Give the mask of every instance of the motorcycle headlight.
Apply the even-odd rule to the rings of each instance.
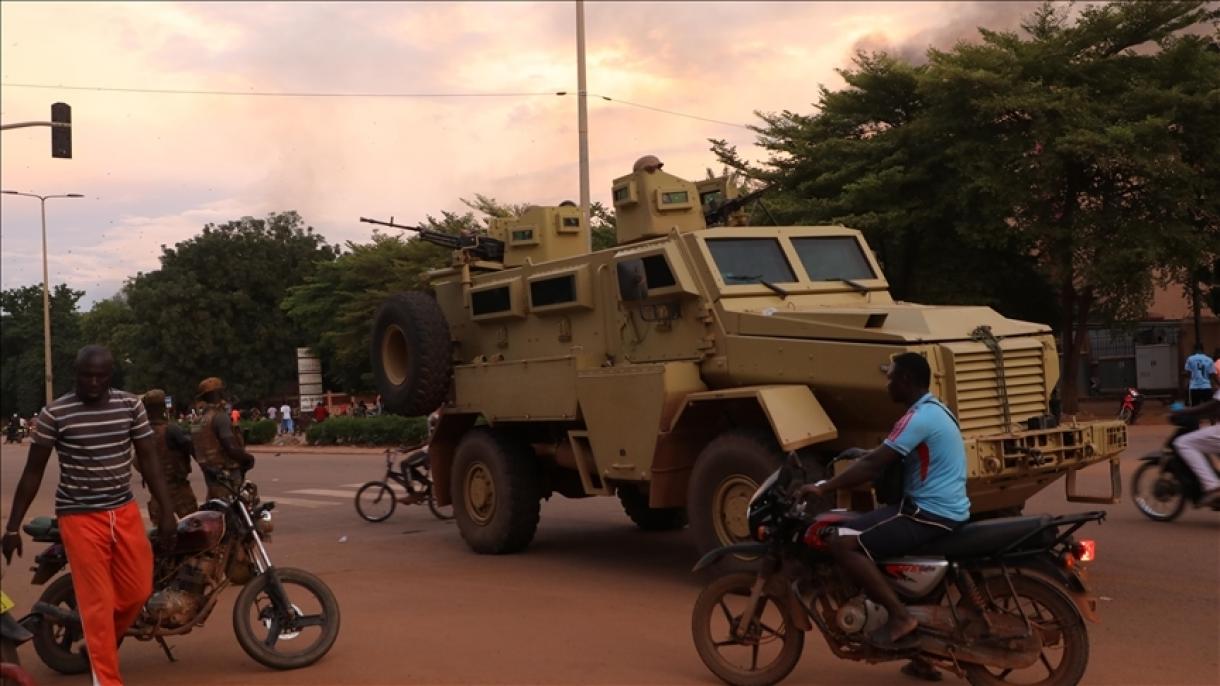
[[[263,511],[255,522],[255,528],[261,536],[265,536],[269,535],[274,530],[274,526],[272,520],[272,515],[270,511]]]

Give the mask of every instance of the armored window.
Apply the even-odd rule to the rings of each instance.
[[[511,297],[509,286],[505,285],[497,288],[471,292],[471,301],[472,313],[476,316],[509,311],[511,307]]]
[[[778,240],[774,238],[729,238],[708,240],[707,244],[721,276],[727,285],[768,282],[775,283],[789,283],[797,281],[792,268],[785,256]]]
[[[642,258],[647,288],[652,290],[676,285],[676,280],[664,256],[660,255],[653,255]]]
[[[530,283],[531,306],[536,308],[565,303],[574,302],[577,298],[575,273],[534,281]]]
[[[689,202],[688,191],[677,191],[675,192],[662,192],[662,203],[668,205],[685,203]]]
[[[844,279],[872,279],[876,277],[856,238],[851,236],[793,238],[792,243],[811,281],[836,281]]]
[[[533,239],[533,229],[521,229],[512,231],[512,239],[514,242],[521,241],[528,241]]]
[[[637,259],[625,260],[617,264],[617,273],[621,300],[626,301],[641,300],[648,297],[649,291],[675,286],[677,281],[664,255],[656,254]]]
[[[563,217],[562,220],[562,226],[570,228],[579,228],[580,224],[580,217]]]

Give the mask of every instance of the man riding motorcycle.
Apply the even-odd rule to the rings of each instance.
[[[1173,446],[1182,459],[1195,474],[1204,493],[1198,502],[1201,507],[1211,506],[1220,501],[1220,482],[1209,461],[1207,453],[1220,453],[1220,423],[1214,423],[1210,426],[1181,435],[1173,441]],[[1190,417],[1211,418],[1214,422],[1220,418],[1220,387],[1214,393],[1212,399],[1174,413],[1173,417]]]
[[[888,623],[871,634],[868,640],[881,649],[899,650],[915,645],[917,624],[875,562],[904,555],[926,543],[951,533],[969,518],[970,503],[966,493],[966,460],[964,443],[955,418],[949,409],[929,392],[931,372],[927,361],[917,353],[905,353],[896,357],[887,370],[889,397],[909,408],[882,444],[853,462],[847,470],[831,479],[802,487],[802,495],[820,497],[831,491],[872,483],[882,477],[889,465],[901,463],[903,496],[900,504],[881,507],[847,523],[831,543],[831,550],[841,570],[888,611]]]

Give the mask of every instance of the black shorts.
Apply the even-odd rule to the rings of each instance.
[[[1196,406],[1204,403],[1212,399],[1214,391],[1210,389],[1190,389],[1188,398],[1189,400],[1189,406]]]
[[[904,501],[899,505],[885,506],[846,522],[839,527],[839,535],[857,535],[860,546],[872,560],[880,561],[906,555],[920,546],[953,532],[961,523],[922,511],[917,507]]]

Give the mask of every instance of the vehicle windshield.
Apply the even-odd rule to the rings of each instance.
[[[856,238],[852,236],[834,236],[830,237],[815,237],[793,238],[792,243],[811,281],[850,281],[860,279],[868,280],[876,277]]]
[[[792,283],[796,281],[795,275],[781,248],[777,238],[725,238],[707,240],[707,244],[722,278],[729,286],[748,283]]]

